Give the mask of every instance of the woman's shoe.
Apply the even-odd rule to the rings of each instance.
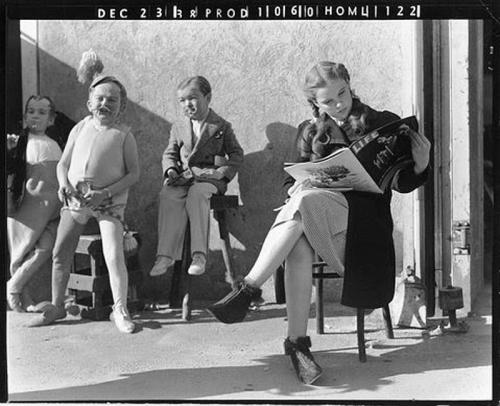
[[[239,322],[245,318],[252,300],[260,295],[261,289],[250,286],[243,281],[226,296],[214,304],[207,307],[207,310],[216,318],[221,322],[229,324]]]
[[[293,342],[287,337],[284,343],[285,354],[290,356],[298,378],[302,382],[306,384],[311,384],[317,380],[322,374],[322,369],[315,361],[309,349],[311,346],[310,336],[306,336],[304,337],[299,337],[296,342]]]

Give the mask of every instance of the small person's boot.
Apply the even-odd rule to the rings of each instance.
[[[16,312],[25,312],[25,310],[22,305],[21,294],[19,293],[7,291],[6,297],[8,305],[10,309]]]
[[[58,307],[49,302],[45,302],[46,304],[38,310],[42,313],[36,316],[29,321],[26,325],[28,327],[36,327],[48,325],[52,324],[56,321],[65,318],[67,314],[63,306]]]
[[[22,293],[19,291],[12,285],[11,280],[9,280],[6,285],[7,290],[6,295],[7,302],[10,309],[17,312],[25,312],[25,309],[23,308],[22,297]]]
[[[155,263],[152,269],[150,270],[149,275],[153,277],[162,275],[167,272],[168,267],[172,266],[173,265],[175,261],[171,258],[167,256],[162,255],[158,255],[156,259]]]
[[[252,300],[260,295],[261,289],[248,285],[246,282],[242,281],[225,297],[214,304],[207,307],[207,310],[216,318],[221,322],[229,324],[239,322],[245,318]]]
[[[310,336],[305,336],[303,337],[298,337],[295,343],[288,338],[287,337],[284,343],[285,354],[290,356],[298,378],[302,382],[306,384],[311,384],[317,380],[322,374],[322,369],[315,361],[309,349],[311,346]]]

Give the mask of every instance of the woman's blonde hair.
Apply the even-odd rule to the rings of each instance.
[[[350,76],[344,64],[326,61],[321,61],[313,66],[310,71],[306,75],[303,90],[308,101],[313,111],[313,116],[316,118],[320,117],[318,108],[314,102],[316,101],[316,93],[317,89],[324,87],[330,82],[334,80],[343,79],[350,87]]]

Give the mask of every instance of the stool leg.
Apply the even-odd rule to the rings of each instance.
[[[286,303],[286,296],[284,284],[284,274],[285,272],[284,265],[280,265],[276,271],[274,275],[274,284],[276,303],[278,304],[282,304]]]
[[[224,210],[214,210],[214,216],[218,224],[219,230],[219,235],[221,244],[221,248],[224,262],[226,270],[225,280],[234,288],[236,287],[236,282],[234,272],[232,268],[231,259],[231,250],[229,234],[227,228],[226,218]]]
[[[364,363],[366,360],[365,337],[364,339],[364,309],[360,308],[357,308],[357,333],[358,347],[358,351],[359,361]]]
[[[137,300],[138,296],[137,294],[137,290],[135,285],[130,285],[128,288],[129,294],[128,294],[130,301],[134,301]]]
[[[170,290],[169,297],[169,308],[181,308],[181,301],[179,296],[180,286],[180,281],[182,269],[182,261],[175,261],[174,268],[171,280]]]
[[[315,297],[316,319],[316,324],[317,334],[324,334],[324,318],[323,295],[323,279],[320,277],[323,273],[323,266],[320,266],[317,273],[319,277],[315,279]]]
[[[186,233],[184,239],[182,257],[181,261],[177,261],[174,265],[174,273],[173,271],[169,300],[170,308],[182,308],[182,318],[187,321],[191,319],[190,280],[190,276],[187,271],[191,261],[190,246],[190,234],[189,223],[186,229]]]
[[[99,321],[104,319],[106,317],[105,313],[106,313],[104,308],[103,305],[102,292],[92,292],[92,303],[95,314],[95,319]]]
[[[191,301],[190,294],[191,282],[191,278],[187,271],[189,267],[192,260],[191,256],[190,247],[190,233],[189,224],[188,224],[185,237],[182,258],[182,267],[180,281],[180,295],[182,298],[182,317],[185,321],[189,321],[191,318]]]
[[[387,338],[392,339],[394,338],[393,328],[391,318],[389,305],[388,304],[383,307],[382,312],[383,310],[383,316],[385,324],[385,329]]]

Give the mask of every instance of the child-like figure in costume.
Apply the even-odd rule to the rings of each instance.
[[[190,225],[192,262],[188,270],[190,275],[202,275],[205,270],[208,242],[210,199],[212,195],[225,192],[228,184],[235,175],[243,160],[243,151],[234,134],[231,124],[216,114],[209,106],[212,93],[210,83],[202,75],[185,79],[178,87],[177,96],[187,120],[172,128],[169,143],[163,155],[162,164],[164,178],[163,187],[160,193],[158,228],[158,244],[156,261],[150,272],[151,277],[165,273],[168,267],[181,258],[184,236],[188,221]]]
[[[11,277],[7,283],[7,301],[11,309],[18,312],[35,311],[35,303],[25,286],[50,257],[55,241],[60,205],[57,195],[56,165],[61,157],[61,149],[57,142],[47,135],[47,128],[53,124],[56,112],[53,101],[45,96],[31,96],[26,103],[24,116],[25,126],[20,135],[7,134],[7,172],[9,176],[7,231],[7,237],[10,259],[10,269]]]
[[[42,314],[31,322],[31,326],[45,325],[66,317],[64,301],[72,260],[81,234],[90,217],[95,217],[98,222],[102,241],[104,258],[108,269],[114,304],[111,318],[120,332],[131,333],[136,329],[127,309],[128,276],[123,249],[124,224],[123,219],[129,188],[138,181],[139,173],[138,156],[136,142],[129,128],[119,123],[119,117],[125,110],[127,98],[126,89],[116,77],[100,75],[103,65],[94,53],[89,52],[83,56],[91,59],[90,65],[97,75],[90,84],[87,106],[91,114],[75,125],[71,132],[57,169],[57,176],[59,183],[59,197],[65,204],[62,210],[53,255],[52,306],[47,307]]]

